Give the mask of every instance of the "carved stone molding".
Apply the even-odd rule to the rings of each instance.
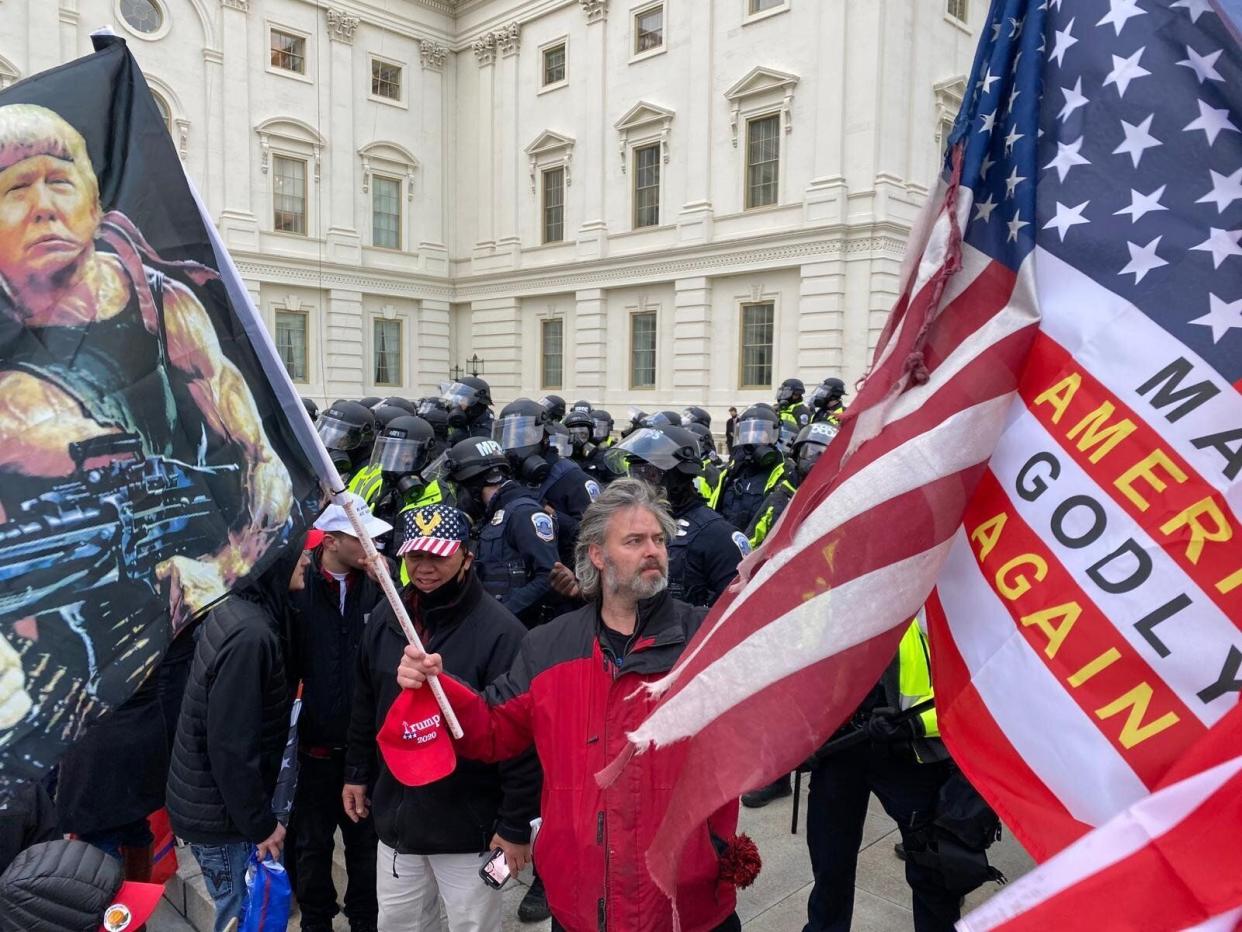
[[[326,11],[328,30],[330,39],[352,45],[355,31],[360,22],[359,18],[341,10],[329,9]]]
[[[435,71],[442,71],[447,59],[448,48],[432,40],[424,39],[420,41],[420,60],[423,68]]]
[[[480,67],[494,63],[496,50],[495,33],[487,33],[475,40],[472,45],[477,63]]]
[[[249,0],[222,0],[222,4],[224,7],[238,10],[244,13],[248,12],[249,8]]]
[[[190,123],[188,120],[179,118],[174,121],[175,132],[174,136],[181,159],[184,160],[188,157],[189,147],[189,139]]]
[[[472,45],[477,62],[480,67],[494,63],[498,51],[505,57],[510,57],[518,53],[520,46],[520,24],[516,21],[503,28],[491,31],[477,38]]]
[[[588,24],[601,21],[606,18],[607,8],[607,0],[579,0],[581,6],[586,16]]]

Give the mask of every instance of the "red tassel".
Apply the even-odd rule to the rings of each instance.
[[[720,861],[718,877],[720,881],[738,888],[748,888],[759,876],[762,866],[761,858],[757,846],[750,837],[744,834],[738,834],[729,844]]]

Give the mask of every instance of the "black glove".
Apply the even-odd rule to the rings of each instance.
[[[871,741],[878,744],[889,744],[911,741],[923,735],[918,716],[901,719],[897,718],[899,710],[889,707],[879,707],[872,711],[864,726],[866,733]]]

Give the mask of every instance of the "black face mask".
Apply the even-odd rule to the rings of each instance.
[[[396,483],[396,487],[399,494],[404,498],[412,498],[416,499],[422,495],[426,488],[426,484],[422,481],[421,477],[414,473],[408,473],[399,477]]]
[[[519,473],[523,480],[533,484],[542,483],[547,476],[552,466],[539,454],[535,453],[526,456],[519,465]]]
[[[458,598],[465,587],[466,579],[470,569],[464,565],[456,576],[430,592],[420,592],[419,597],[423,605],[428,608],[435,608],[450,604]]]
[[[463,485],[459,486],[457,494],[457,507],[475,522],[479,521],[486,511],[482,496],[482,487],[478,485]]]
[[[453,428],[461,429],[466,427],[468,422],[466,413],[460,409],[456,409],[448,415],[448,425]]]
[[[353,471],[353,467],[352,460],[346,451],[330,451],[331,460],[334,467],[343,481],[347,479]]]
[[[690,505],[696,503],[702,504],[703,500],[691,477],[683,474],[673,471],[666,474],[665,479],[665,487],[671,511],[678,512]]]

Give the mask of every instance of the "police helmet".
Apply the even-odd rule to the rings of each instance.
[[[746,409],[735,425],[734,446],[764,446],[775,447],[779,438],[779,418],[769,405],[757,404]]]
[[[522,455],[539,449],[542,445],[545,434],[544,427],[547,422],[546,411],[540,403],[527,398],[519,398],[507,405],[502,409],[493,426],[493,437],[510,455]]]
[[[651,415],[643,419],[642,426],[646,427],[659,429],[668,426],[681,427],[682,423],[681,416],[678,412],[670,410],[664,410]]]
[[[405,411],[409,415],[418,415],[418,406],[416,402],[397,396],[390,396],[381,400],[379,404],[375,406],[377,408],[381,406],[397,407]]]
[[[838,428],[826,422],[816,422],[802,428],[792,446],[792,453],[799,476],[804,477],[809,473],[830,442],[838,434]]]
[[[549,394],[544,396],[538,402],[543,407],[547,421],[559,421],[565,416],[566,410],[566,403],[564,398],[558,395]]]
[[[559,456],[567,458],[572,457],[574,449],[570,431],[565,425],[559,422],[551,421],[544,425],[549,447],[555,449]]]
[[[826,409],[832,406],[842,398],[846,393],[845,383],[840,378],[830,377],[824,379],[822,383],[816,387],[810,398],[810,403],[813,408],[820,409]]]
[[[374,444],[371,460],[372,467],[378,466],[385,473],[407,474],[421,471],[427,462],[430,449],[435,440],[435,433],[430,424],[420,417],[406,414],[390,420],[379,433]]]
[[[373,408],[383,400],[377,396],[368,396],[357,400],[357,403],[369,408]]]
[[[307,414],[313,422],[317,418],[319,409],[316,403],[312,400],[305,397],[301,397],[301,401],[305,409]]]
[[[375,419],[377,428],[383,428],[397,418],[412,416],[405,408],[387,404],[386,402],[382,402],[371,409]]]
[[[614,426],[613,416],[606,409],[593,409],[590,414],[594,425],[592,433],[592,441],[598,444],[607,440],[610,436]]]
[[[691,422],[684,427],[697,437],[701,450],[705,457],[708,453],[716,453],[714,438],[708,426],[698,422]]]
[[[375,420],[373,412],[367,407],[357,402],[349,401],[338,401],[321,413],[317,422],[317,430],[324,444],[329,450],[352,451],[368,445],[374,437]]]
[[[443,383],[440,385],[441,399],[449,411],[468,411],[480,406],[485,407],[491,405],[490,387],[485,381],[476,377],[466,376],[456,381]]]
[[[658,470],[661,474],[674,471],[690,476],[699,476],[702,471],[700,447],[696,435],[681,427],[669,426],[660,428],[641,428],[617,444],[614,456],[624,456],[631,467],[631,474],[643,479],[641,463]]]
[[[449,428],[449,412],[439,397],[421,398],[418,407],[418,416],[431,425],[438,438],[445,439]]]
[[[464,483],[479,479],[485,484],[498,484],[511,476],[512,471],[505,449],[493,439],[473,437],[459,442],[449,449],[445,456],[444,469],[447,476],[455,482]]]
[[[805,388],[804,384],[800,379],[794,378],[790,378],[782,382],[777,394],[777,400],[779,404],[784,404],[792,402],[800,402],[805,394]]]
[[[589,443],[592,442],[595,424],[593,416],[590,412],[581,410],[576,407],[566,414],[563,424],[568,431],[573,448],[579,452]]]
[[[589,413],[592,409],[591,403],[585,400],[579,400],[574,402],[570,410],[573,411],[577,411]]]
[[[688,406],[681,412],[682,425],[687,427],[693,424],[699,424],[710,429],[711,425],[711,414],[703,408],[698,406]]]

